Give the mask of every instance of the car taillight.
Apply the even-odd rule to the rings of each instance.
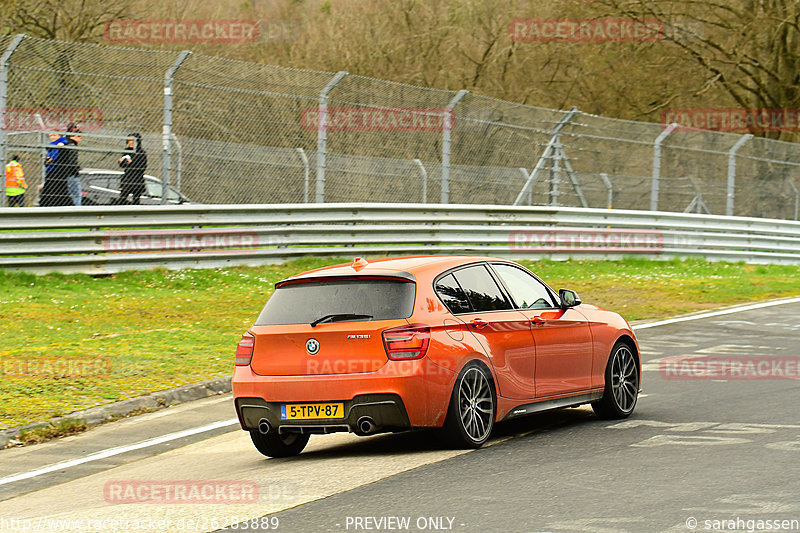
[[[235,365],[240,366],[246,366],[250,364],[253,353],[254,345],[254,336],[248,333],[245,333],[237,346],[236,353]]]
[[[406,360],[422,358],[426,354],[430,339],[430,328],[422,324],[411,324],[397,327],[385,330],[382,334],[383,341],[387,355],[392,360]]]

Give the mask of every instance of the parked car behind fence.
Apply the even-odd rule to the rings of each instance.
[[[82,205],[112,205],[119,197],[121,186],[120,182],[123,172],[118,170],[85,168],[80,171],[82,192]],[[140,205],[159,205],[162,201],[163,184],[159,178],[145,173],[145,193],[140,199]],[[167,198],[167,204],[173,205],[191,203],[189,199],[171,187],[168,187]],[[40,185],[35,205],[40,205],[38,196],[41,189]]]

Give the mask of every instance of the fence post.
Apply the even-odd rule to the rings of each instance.
[[[726,215],[732,216],[734,209],[735,187],[736,161],[736,152],[754,136],[751,134],[746,134],[741,137],[732,147],[729,151],[727,188],[726,211]]]
[[[304,171],[304,187],[303,202],[308,204],[309,196],[309,175],[310,177],[309,161],[307,155],[302,147],[298,147],[296,150],[300,158],[303,165]]]
[[[318,123],[317,158],[316,185],[316,195],[315,199],[316,203],[324,203],[325,174],[326,170],[327,148],[327,111],[328,95],[340,82],[349,73],[345,71],[339,71],[323,89],[320,94],[319,102]]]
[[[419,169],[422,177],[422,203],[427,203],[427,189],[428,173],[421,160],[417,158],[413,160]]]
[[[678,123],[672,123],[658,136],[654,142],[653,168],[652,173],[651,196],[651,202],[650,211],[657,211],[658,207],[659,187],[661,163],[661,146],[664,140],[678,127]]]
[[[786,180],[792,189],[794,193],[794,220],[798,220],[798,212],[800,209],[800,193],[792,180]]]
[[[555,149],[556,145],[560,140],[561,130],[570,123],[574,116],[580,112],[578,108],[573,106],[559,121],[554,127],[551,133],[551,137],[542,155],[537,162],[536,166],[527,179],[521,190],[514,201],[513,205],[521,205],[525,195],[526,191],[532,190],[532,186],[536,181],[540,172],[543,170],[545,165],[552,156]]]
[[[600,173],[600,176],[606,188],[607,192],[607,203],[608,209],[613,209],[613,185],[608,177],[607,173]]]
[[[449,203],[449,187],[450,167],[451,135],[452,125],[451,116],[456,105],[467,95],[469,91],[460,89],[447,105],[444,112],[443,131],[442,158],[441,195],[441,203],[445,204]]]
[[[177,137],[174,133],[171,133],[171,139],[174,144],[177,148],[177,156],[178,154],[176,169],[176,180],[174,181],[175,185],[171,187],[181,194],[182,172],[182,147]]]
[[[525,167],[519,167],[518,169],[522,175],[523,179],[527,181],[529,177],[529,173]],[[532,193],[533,187],[529,187],[528,201],[528,205],[531,206],[532,204]]]
[[[8,90],[8,64],[12,55],[24,38],[25,34],[17,34],[13,39],[9,46],[0,58],[0,162],[2,162],[3,172],[5,174],[5,167],[7,163],[8,153],[8,133],[6,121],[6,113]],[[3,179],[2,198],[0,198],[0,207],[5,207],[7,202],[5,179]]]
[[[161,205],[167,204],[167,193],[170,182],[171,156],[172,120],[173,103],[172,96],[173,77],[178,69],[187,58],[191,52],[187,50],[183,50],[178,56],[170,68],[166,71],[164,81],[164,114],[162,134],[162,190]]]

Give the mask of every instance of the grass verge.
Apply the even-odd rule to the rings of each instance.
[[[67,436],[85,431],[88,427],[84,422],[71,420],[62,420],[56,423],[51,423],[43,427],[30,430],[22,430],[16,440],[19,445],[26,445],[37,444],[59,437]]]
[[[0,428],[12,427],[147,393],[229,374],[232,370],[234,348],[242,333],[251,325],[278,280],[303,271],[343,260],[306,258],[275,266],[173,271],[160,270],[129,272],[96,279],[85,275],[35,275],[0,272]],[[619,312],[630,320],[664,317],[732,304],[800,294],[800,269],[794,266],[711,263],[699,260],[659,261],[629,259],[617,261],[522,262],[557,289],[562,287],[576,290],[584,300]]]

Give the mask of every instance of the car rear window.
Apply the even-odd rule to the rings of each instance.
[[[254,325],[280,325],[310,323],[328,315],[341,314],[368,315],[373,318],[357,320],[381,320],[407,318],[411,316],[413,309],[416,284],[403,280],[387,280],[354,279],[346,280],[314,281],[290,284],[277,288],[267,302]]]

